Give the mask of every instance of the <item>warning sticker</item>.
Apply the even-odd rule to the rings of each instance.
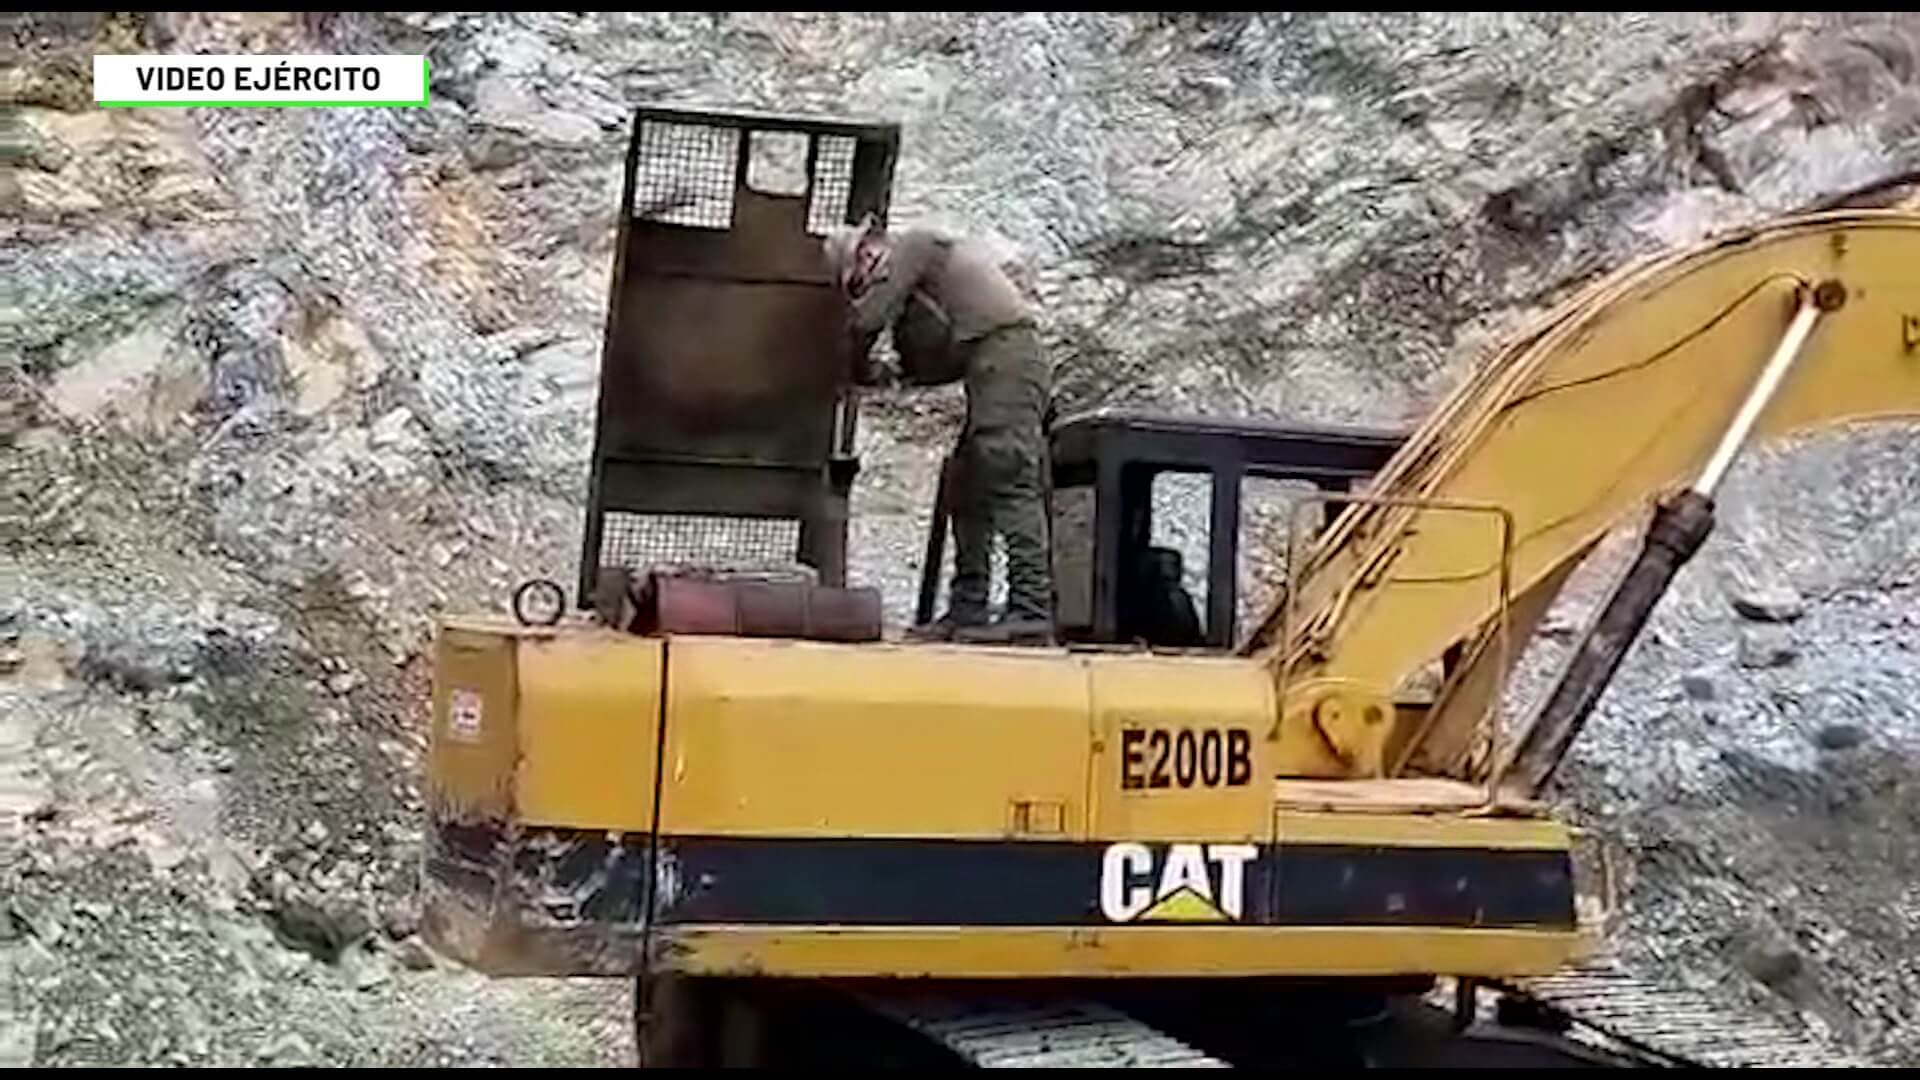
[[[449,711],[448,733],[451,738],[464,742],[478,742],[481,736],[483,719],[483,698],[477,691],[455,689],[452,693]]]

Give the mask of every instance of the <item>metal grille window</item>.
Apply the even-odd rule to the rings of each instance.
[[[857,141],[849,136],[812,135],[812,175],[806,172],[807,136],[782,132],[745,132],[733,128],[681,123],[645,122],[642,126],[635,181],[634,212],[637,218],[667,224],[722,230],[731,227],[740,139],[750,138],[749,187],[767,193],[808,197],[807,231],[822,236],[832,227],[847,223]]]
[[[852,184],[854,155],[858,143],[852,137],[821,135],[815,137],[815,158],[808,215],[808,231],[815,235],[823,235],[834,226],[846,223]]]
[[[676,123],[647,122],[642,125],[635,179],[634,216],[659,223],[723,230],[731,228],[735,185],[735,166],[742,131],[732,128]]]
[[[625,568],[639,575],[652,566],[692,563],[747,569],[791,569],[797,567],[800,523],[794,519],[729,517],[702,515],[644,514],[610,510],[605,514],[599,566]]]

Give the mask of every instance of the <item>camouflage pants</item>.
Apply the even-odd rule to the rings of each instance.
[[[1052,570],[1044,503],[1044,487],[1048,448],[1044,427],[1050,390],[1038,334],[1028,325],[1000,329],[980,341],[969,358],[966,377],[967,417],[956,451],[952,509],[955,561],[950,612],[956,623],[984,622],[989,592],[991,538],[996,532],[1004,539],[1008,560],[1008,620],[1051,620],[1053,612]]]

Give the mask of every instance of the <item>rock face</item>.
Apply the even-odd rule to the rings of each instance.
[[[1490,341],[1577,281],[1633,255],[1841,192],[1920,161],[1920,15],[702,14],[9,14],[0,128],[0,491],[0,837],[0,952],[34,991],[0,1037],[0,1054],[36,1064],[582,1062],[620,1059],[625,1011],[616,991],[486,986],[433,968],[403,917],[417,845],[421,650],[435,612],[500,606],[519,579],[568,576],[576,558],[601,321],[629,108],[658,100],[882,113],[906,125],[895,216],[947,222],[997,237],[1042,300],[1064,408],[1118,403],[1307,420],[1401,424],[1417,418]],[[1571,763],[1571,804],[1637,845],[1632,954],[1652,971],[1719,982],[1730,1000],[1810,1016],[1862,1047],[1915,1063],[1916,854],[1910,768],[1920,750],[1920,472],[1907,431],[1891,430],[1743,459],[1725,491],[1716,535],[1656,617]],[[427,52],[434,104],[423,110],[93,110],[85,66],[95,51]],[[953,393],[882,397],[868,410],[852,540],[855,578],[883,587],[896,622],[910,610],[936,455],[957,415]]]

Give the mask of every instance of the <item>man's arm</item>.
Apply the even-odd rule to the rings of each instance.
[[[864,387],[879,387],[889,381],[887,371],[873,354],[879,331],[864,331],[849,328],[852,356],[852,379],[855,384]]]
[[[861,284],[858,292],[851,298],[853,331],[859,335],[873,335],[898,318],[908,297],[928,271],[938,264],[948,243],[945,238],[926,231],[910,230],[903,233],[869,279]]]

